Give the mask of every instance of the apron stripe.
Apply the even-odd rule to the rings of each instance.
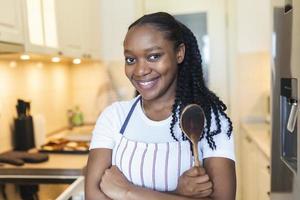
[[[156,164],[157,150],[157,143],[155,143],[154,155],[153,159],[152,174],[152,178],[153,188],[155,191],[155,168]]]
[[[148,144],[146,144],[146,147],[142,155],[141,161],[140,172],[141,179],[142,187],[145,187],[144,180],[143,172],[144,166],[144,161],[146,152],[148,148]]]
[[[179,141],[178,144],[178,171],[177,176],[179,177],[181,173],[181,145]]]
[[[131,177],[132,165],[131,167],[132,163],[132,160],[135,153],[136,147],[137,147],[137,143],[135,140],[134,144],[135,142],[134,147],[132,153],[130,157],[129,164],[129,178],[132,183],[132,175]]]
[[[123,159],[124,153],[127,148],[128,144],[128,140],[127,139],[126,144],[122,152],[120,160],[120,170],[123,171],[123,166],[122,168],[123,164]]]
[[[117,159],[116,161],[119,149],[120,146],[123,140],[123,137],[122,137],[119,143],[116,151],[114,161],[115,159],[115,165],[117,165]]]
[[[167,143],[166,157],[165,166],[165,191],[169,190],[168,189],[168,167],[169,153],[169,143]]]

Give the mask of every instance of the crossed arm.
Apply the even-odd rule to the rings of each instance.
[[[135,186],[127,181],[124,175],[115,167],[111,167],[112,150],[108,149],[100,148],[91,150],[89,155],[86,178],[85,191],[86,199],[89,200],[138,200],[142,199],[147,200],[183,200],[200,199],[207,200],[211,199],[216,200],[235,200],[235,190],[236,186],[234,161],[224,158],[209,158],[204,160],[204,171],[197,172],[195,168],[187,171],[180,177],[177,189],[171,193],[153,191],[153,190]],[[190,183],[195,180],[194,184]],[[198,182],[202,184],[197,184]]]

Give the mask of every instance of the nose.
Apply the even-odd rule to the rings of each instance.
[[[137,76],[144,76],[150,73],[151,73],[151,69],[147,64],[147,62],[143,60],[139,60],[136,64],[134,71],[134,74]]]

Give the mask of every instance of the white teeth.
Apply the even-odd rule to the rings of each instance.
[[[146,86],[152,83],[154,81],[151,81],[147,82],[140,82],[141,85]]]

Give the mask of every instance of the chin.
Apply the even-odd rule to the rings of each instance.
[[[144,93],[146,92],[143,93],[139,92],[143,99],[146,100],[152,100],[156,98],[157,98],[158,95],[157,94],[149,93],[150,92]]]

